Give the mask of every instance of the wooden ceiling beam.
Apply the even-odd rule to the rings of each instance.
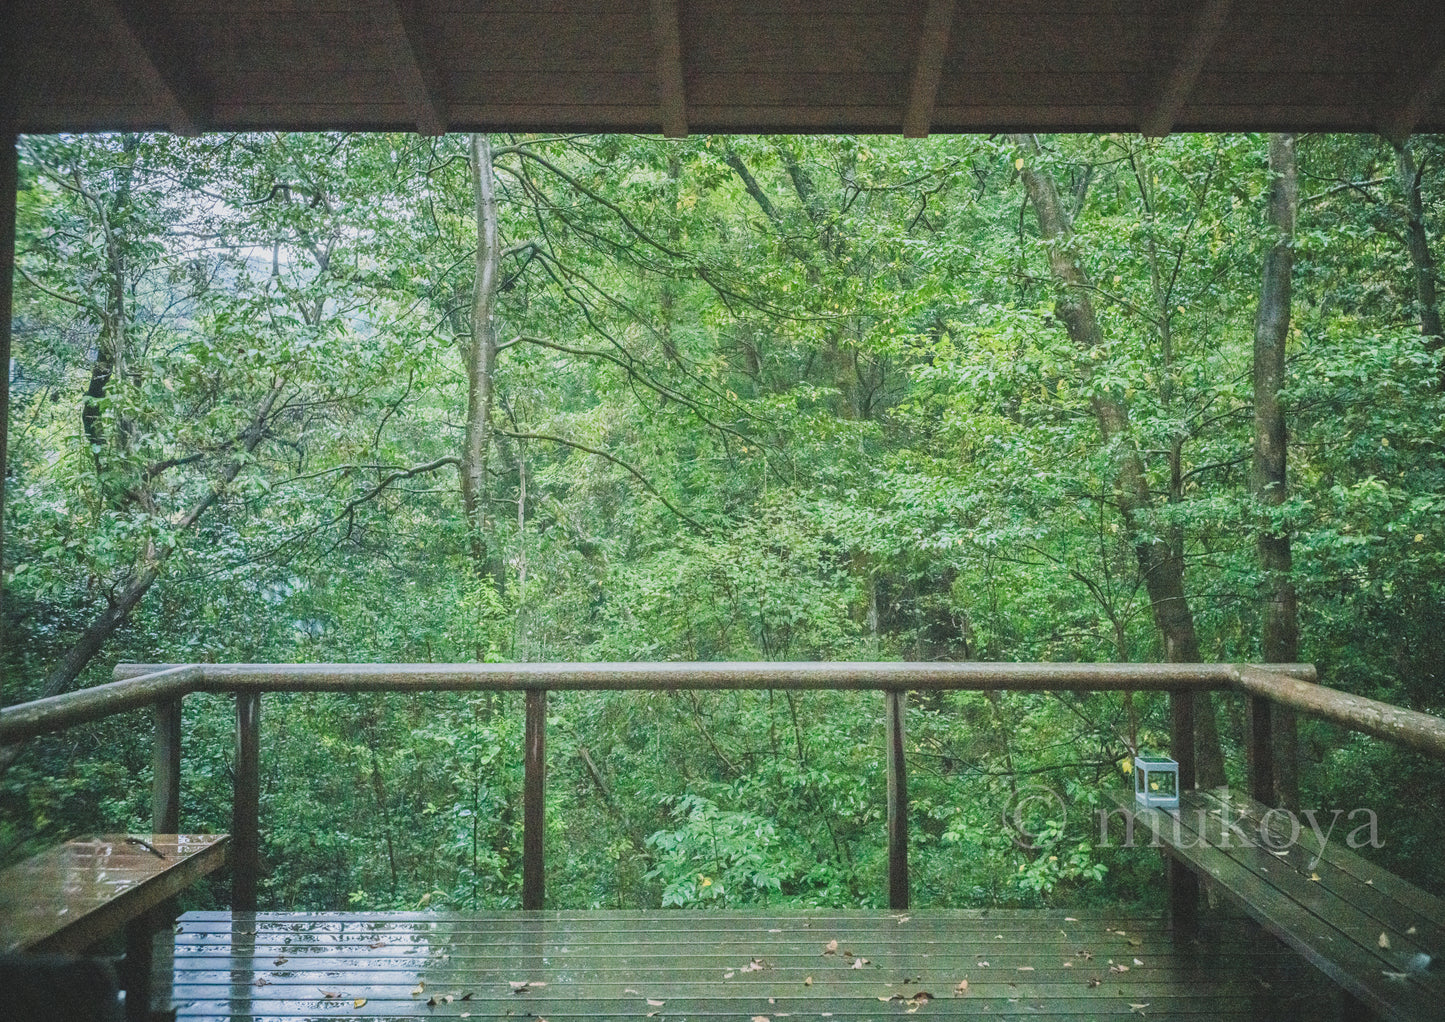
[[[671,138],[683,138],[689,134],[686,107],[686,95],[683,67],[679,11],[677,0],[651,0],[654,38],[657,50],[657,70],[660,118],[664,136]]]
[[[189,70],[180,63],[174,38],[158,38],[153,26],[163,23],[155,4],[130,0],[90,0],[89,6],[105,36],[115,41],[132,59],[131,68],[145,80],[153,96],[165,109],[164,119],[171,131],[178,135],[193,136],[200,133],[206,120],[206,106],[193,87]],[[147,20],[153,28],[146,29]]]
[[[397,78],[418,133],[423,136],[440,136],[448,131],[448,111],[431,53],[422,36],[414,0],[370,0],[372,19],[383,40],[389,62]]]
[[[1170,133],[1180,112],[1192,93],[1203,67],[1215,45],[1227,19],[1231,5],[1230,0],[1208,0],[1198,11],[1153,104],[1146,110],[1139,128],[1144,136],[1161,137]]]
[[[955,0],[929,0],[920,37],[910,84],[910,91],[902,122],[902,132],[905,137],[922,138],[929,134],[956,7]]]
[[[1413,133],[1420,121],[1439,100],[1445,91],[1445,53],[1442,53],[1429,68],[1416,78],[1400,106],[1382,118],[1381,134],[1395,145],[1403,145]]]

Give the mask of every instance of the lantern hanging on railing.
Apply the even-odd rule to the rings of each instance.
[[[1179,801],[1178,762],[1165,757],[1138,755],[1134,761],[1136,803],[1149,808],[1178,808]]]

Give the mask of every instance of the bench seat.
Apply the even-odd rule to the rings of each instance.
[[[1138,807],[1131,793],[1110,793],[1116,805],[1132,814],[1135,845],[1148,841],[1201,876],[1268,931],[1312,963],[1366,1008],[1387,1019],[1420,1020],[1445,1018],[1445,902],[1365,860],[1348,847],[1346,839],[1361,822],[1340,814],[1331,831],[1332,813],[1317,813],[1316,821],[1326,837],[1322,843],[1307,818],[1274,811],[1239,792],[1223,789],[1185,792],[1176,811]],[[1110,823],[1111,843],[1126,823],[1115,812]]]

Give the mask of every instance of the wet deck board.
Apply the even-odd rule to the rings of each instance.
[[[897,1016],[974,1017],[1025,1015],[1054,1018],[1281,1018],[1308,968],[1274,941],[1233,920],[1195,942],[1177,943],[1160,919],[1087,911],[859,912],[525,912],[450,915],[388,914],[186,913],[175,936],[175,1001],[180,1019],[463,1018],[510,1020],[623,1019],[662,1022],[718,1018],[742,1022],[883,1020]]]

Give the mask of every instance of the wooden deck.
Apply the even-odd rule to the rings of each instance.
[[[848,1022],[906,1017],[1046,1016],[1056,1018],[1318,1018],[1322,984],[1310,968],[1276,942],[1234,919],[1192,941],[1176,943],[1161,920],[1087,911],[827,911],[810,912],[553,911],[450,915],[418,913],[326,914],[194,912],[182,916],[175,939],[175,999],[180,1019],[414,1018],[419,1017],[531,1020],[632,1019],[668,1022],[706,1018],[761,1022],[783,1019]]]

